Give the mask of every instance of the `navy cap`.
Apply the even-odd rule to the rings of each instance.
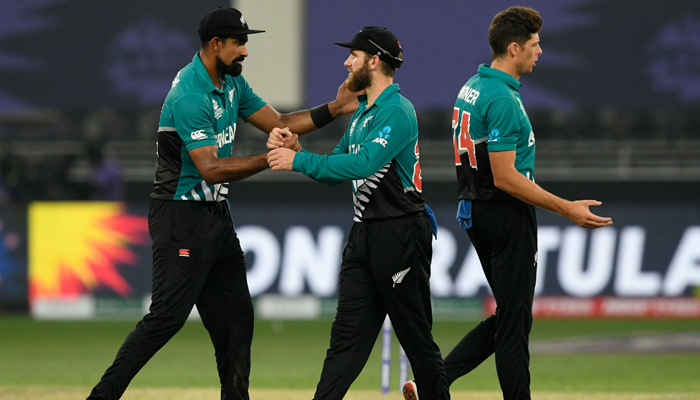
[[[372,55],[377,55],[381,60],[386,62],[394,68],[400,68],[403,62],[399,55],[403,51],[400,43],[394,34],[385,28],[373,26],[366,26],[361,29],[353,38],[351,42],[336,42],[337,45],[348,48],[356,48],[364,51]]]
[[[237,9],[229,7],[223,8],[220,7],[206,14],[201,21],[199,27],[198,32],[201,42],[208,42],[214,37],[224,38],[239,35],[245,35],[266,32],[262,30],[251,30],[242,15]]]

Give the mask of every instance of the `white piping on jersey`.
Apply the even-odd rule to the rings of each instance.
[[[357,222],[362,222],[362,218],[363,216],[362,211],[364,211],[366,207],[363,203],[369,203],[369,199],[366,195],[372,195],[372,190],[377,188],[377,185],[372,182],[373,181],[379,183],[381,179],[390,167],[392,160],[384,166],[366,179],[362,180],[354,180],[353,184],[356,189],[353,196],[354,212],[355,215],[353,220]]]
[[[214,199],[214,197],[211,191],[205,181],[201,181],[200,184],[202,188],[203,192],[205,196],[206,201],[213,201]]]
[[[489,136],[486,136],[484,137],[473,141],[474,144],[477,144],[487,141],[488,137]]]
[[[176,128],[174,127],[159,127],[159,131],[171,132],[175,132],[176,130]]]

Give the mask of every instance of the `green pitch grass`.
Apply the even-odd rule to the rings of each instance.
[[[137,322],[37,322],[25,317],[2,317],[0,321],[0,398],[12,400],[35,398],[55,400],[84,397],[111,363],[119,346]],[[700,353],[683,354],[533,354],[531,362],[533,398],[545,399],[700,399]],[[330,321],[257,321],[252,351],[251,387],[258,395],[253,398],[310,398],[316,385],[329,341]],[[218,383],[212,346],[201,322],[189,322],[144,368],[133,381],[125,398],[137,400],[143,398],[216,398]],[[536,320],[530,337],[533,342],[556,338],[663,332],[700,331],[700,320]],[[498,399],[500,395],[493,357],[471,373],[454,383],[451,389],[454,399]],[[379,343],[366,367],[351,389],[355,399],[373,399],[379,391]],[[434,337],[445,355],[477,321],[465,322],[435,322]],[[398,387],[395,356],[393,386]],[[284,396],[275,395],[275,390],[283,390]]]

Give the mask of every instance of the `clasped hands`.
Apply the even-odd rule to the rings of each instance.
[[[267,162],[273,171],[285,170],[292,171],[293,161],[296,153],[301,151],[302,147],[298,140],[298,135],[293,133],[287,128],[275,128],[270,132],[266,148],[270,149],[267,156]]]

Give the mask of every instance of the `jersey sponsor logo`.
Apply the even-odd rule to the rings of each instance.
[[[233,96],[235,91],[235,87],[228,92],[228,97],[229,103],[233,103]]]
[[[461,89],[458,95],[458,98],[463,100],[464,101],[473,105],[475,105],[475,103],[480,94],[480,92],[470,87],[465,85]]]
[[[393,275],[392,276],[393,286],[391,287],[395,287],[397,283],[401,283],[411,268],[407,268],[409,269],[403,270]]]
[[[532,130],[529,135],[529,138],[528,147],[535,145],[535,138],[534,133]]]
[[[175,87],[179,82],[180,80],[180,75],[181,71],[179,71],[176,75],[176,76],[172,82],[171,88]]]
[[[193,131],[191,134],[192,139],[195,140],[201,140],[206,138],[206,133],[205,135],[204,130],[196,130],[198,131]]]
[[[386,126],[378,133],[379,137],[375,138],[372,142],[381,144],[383,147],[387,147],[386,146],[390,137],[389,133],[391,132],[391,128],[390,126]]]
[[[212,100],[213,108],[215,114],[215,118],[218,119],[222,116],[223,112],[223,110],[216,101],[217,100]]]
[[[495,128],[493,129],[492,129],[488,136],[488,140],[494,142],[492,141],[497,141],[499,138],[500,133],[499,129]]]
[[[182,257],[190,257],[190,250],[188,249],[180,249],[179,252],[179,256]]]
[[[366,128],[366,127],[368,123],[369,122],[373,119],[373,115],[371,115],[364,119],[362,127],[365,128]]]
[[[221,148],[225,145],[228,144],[232,143],[235,137],[235,123],[233,126],[229,126],[217,135],[217,139],[218,147]]]

